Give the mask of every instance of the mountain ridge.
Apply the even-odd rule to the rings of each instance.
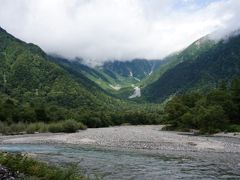
[[[7,93],[11,97],[21,100],[25,100],[30,102],[36,99],[42,99],[40,100],[50,102],[56,105],[72,107],[80,107],[89,108],[92,101],[95,102],[93,108],[97,106],[101,107],[104,102],[111,101],[107,94],[93,82],[81,74],[75,76],[59,66],[58,64],[54,63],[48,55],[37,46],[31,43],[26,43],[14,37],[1,28],[0,33],[0,59],[1,61],[0,72],[3,78],[0,78],[0,92],[3,94]],[[103,103],[100,99],[104,99]]]
[[[163,74],[158,80],[154,82],[144,89],[144,93],[148,100],[153,101],[161,101],[172,95],[186,91],[192,89],[201,89],[213,87],[217,82],[223,79],[226,80],[231,79],[233,75],[238,75],[240,71],[239,72],[240,64],[239,60],[240,54],[240,35],[236,36],[232,36],[227,40],[222,40],[218,42],[212,40],[207,44],[210,46],[206,46],[205,43],[201,44],[204,45],[203,51],[198,52],[196,56],[181,62],[181,58],[177,57],[179,63],[178,63]],[[195,42],[181,53],[188,55],[188,50],[192,52],[191,48],[195,45],[199,45]]]

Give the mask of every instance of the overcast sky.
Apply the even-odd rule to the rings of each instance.
[[[231,31],[240,26],[240,0],[0,0],[0,26],[5,29],[10,33],[25,41],[34,43],[38,45],[47,52],[57,54],[67,58],[82,57],[90,64],[98,64],[104,61],[113,59],[124,60],[136,58],[159,59],[171,53],[182,49],[199,38],[207,34],[218,30],[218,36]]]

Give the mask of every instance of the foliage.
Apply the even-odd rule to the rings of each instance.
[[[85,130],[86,128],[86,126],[82,123],[72,119],[68,119],[70,120],[61,121],[46,123],[43,122],[27,123],[20,122],[16,123],[11,123],[9,124],[5,122],[1,122],[0,120],[0,133],[7,135],[20,134],[28,133],[29,134],[33,134],[37,132],[42,133],[48,132],[57,133],[62,132],[69,133],[73,133],[79,130]]]
[[[191,92],[176,96],[171,100],[167,104],[164,111],[166,115],[165,118],[165,123],[169,123],[171,125],[171,129],[189,130],[190,129],[199,129],[201,133],[215,133],[219,131],[239,131],[240,119],[240,78],[234,78],[229,86],[222,82],[220,82],[217,88],[213,89],[207,93],[199,92]]]
[[[81,129],[82,130],[86,129],[86,126],[84,125],[80,122],[78,122],[73,119],[68,119],[68,120],[60,122],[53,123],[49,125],[49,131],[54,133],[61,132],[69,133],[73,133]]]
[[[1,153],[0,151],[0,165],[1,163],[4,167],[5,166],[11,170],[16,172],[19,171],[27,176],[29,176],[29,179],[38,179],[49,180],[47,179],[56,180],[80,180],[87,179],[82,176],[76,174],[74,168],[70,167],[68,169],[64,169],[56,167],[51,166],[41,162],[39,162],[27,156],[28,155],[17,154]]]

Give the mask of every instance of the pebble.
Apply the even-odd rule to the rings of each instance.
[[[59,144],[57,143],[80,145],[91,145],[103,147],[124,148],[129,149],[160,150],[172,151],[171,150],[177,151],[192,152],[192,151],[205,152],[217,152],[236,153],[240,153],[240,137],[234,137],[230,134],[218,135],[209,137],[205,136],[197,136],[187,135],[177,132],[161,131],[162,125],[158,125],[147,126],[126,126],[103,128],[95,128],[84,130],[77,133],[69,134],[38,134],[32,135],[14,136],[0,137],[0,143],[13,144],[20,143],[27,144]]]

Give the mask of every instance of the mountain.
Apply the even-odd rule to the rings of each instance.
[[[215,44],[215,42],[211,40],[210,40],[206,37],[204,37],[198,40],[193,43],[183,51],[174,53],[168,56],[162,60],[162,65],[157,68],[153,73],[152,75],[144,79],[143,83],[142,81],[142,86],[145,87],[153,83],[159,79],[163,74],[180,63],[187,61],[194,60],[201,54],[205,52]]]
[[[159,112],[161,107],[150,104],[146,105],[124,100],[115,97],[110,92],[105,90],[95,83],[96,78],[104,82],[110,83],[109,79],[105,78],[106,74],[102,74],[98,69],[91,68],[82,64],[78,61],[70,61],[60,58],[49,56],[37,46],[33,44],[24,42],[16,38],[0,28],[0,123],[0,133],[36,132],[44,132],[48,131],[55,132],[65,132],[64,128],[69,129],[70,125],[74,129],[84,128],[83,124],[89,127],[106,127],[112,125],[120,125],[125,123],[136,124],[153,124],[157,123],[161,120]]]
[[[108,89],[109,91],[116,96],[121,98],[128,99],[131,97],[135,97],[136,96],[132,96],[135,92],[135,87],[140,86],[140,85],[144,79],[148,77],[159,67],[163,64],[161,60],[156,60],[136,59],[132,59],[134,60],[126,61],[116,61],[118,60],[106,62],[101,66],[96,69],[101,72],[106,77],[110,80],[112,80],[107,84],[112,88]],[[136,99],[134,98],[130,98],[134,100]]]
[[[143,91],[144,96],[151,101],[159,101],[163,100],[171,95],[178,93],[188,90],[195,89],[207,89],[215,85],[218,81],[223,80],[229,80],[234,76],[240,74],[240,36],[237,35],[221,41],[217,42],[211,40],[207,37],[201,39],[195,42],[179,54],[174,57],[177,63],[166,71],[162,73],[158,80],[146,87]]]
[[[159,67],[164,63],[159,60],[155,60],[135,59],[131,61],[111,61],[105,63],[101,66],[94,67],[90,67],[83,64],[83,60],[79,59],[69,60],[62,58],[56,57],[52,57],[53,61],[58,64],[63,68],[69,71],[73,72],[82,74],[89,79],[94,82],[107,92],[107,93],[120,98],[128,99],[131,94],[132,94],[134,90],[134,86],[136,86],[141,83],[142,80],[149,76]]]
[[[102,67],[105,73],[114,78],[118,78],[115,76],[118,75],[124,77],[132,77],[136,79],[137,81],[141,80],[147,76],[149,76],[155,69],[159,67],[159,66],[162,62],[158,60],[153,60],[137,59],[133,59],[135,60],[128,61],[122,62],[124,61],[113,61],[104,63],[104,64]]]
[[[1,60],[0,69],[0,92],[3,96],[7,96],[15,99],[21,102],[33,102],[41,104],[45,103],[62,107],[86,109],[92,109],[108,107],[110,102],[117,101],[108,96],[101,88],[92,81],[87,78],[84,74],[72,72],[69,70],[63,68],[57,64],[37,46],[33,44],[28,44],[16,38],[9,34],[4,30],[0,28],[0,62]]]

